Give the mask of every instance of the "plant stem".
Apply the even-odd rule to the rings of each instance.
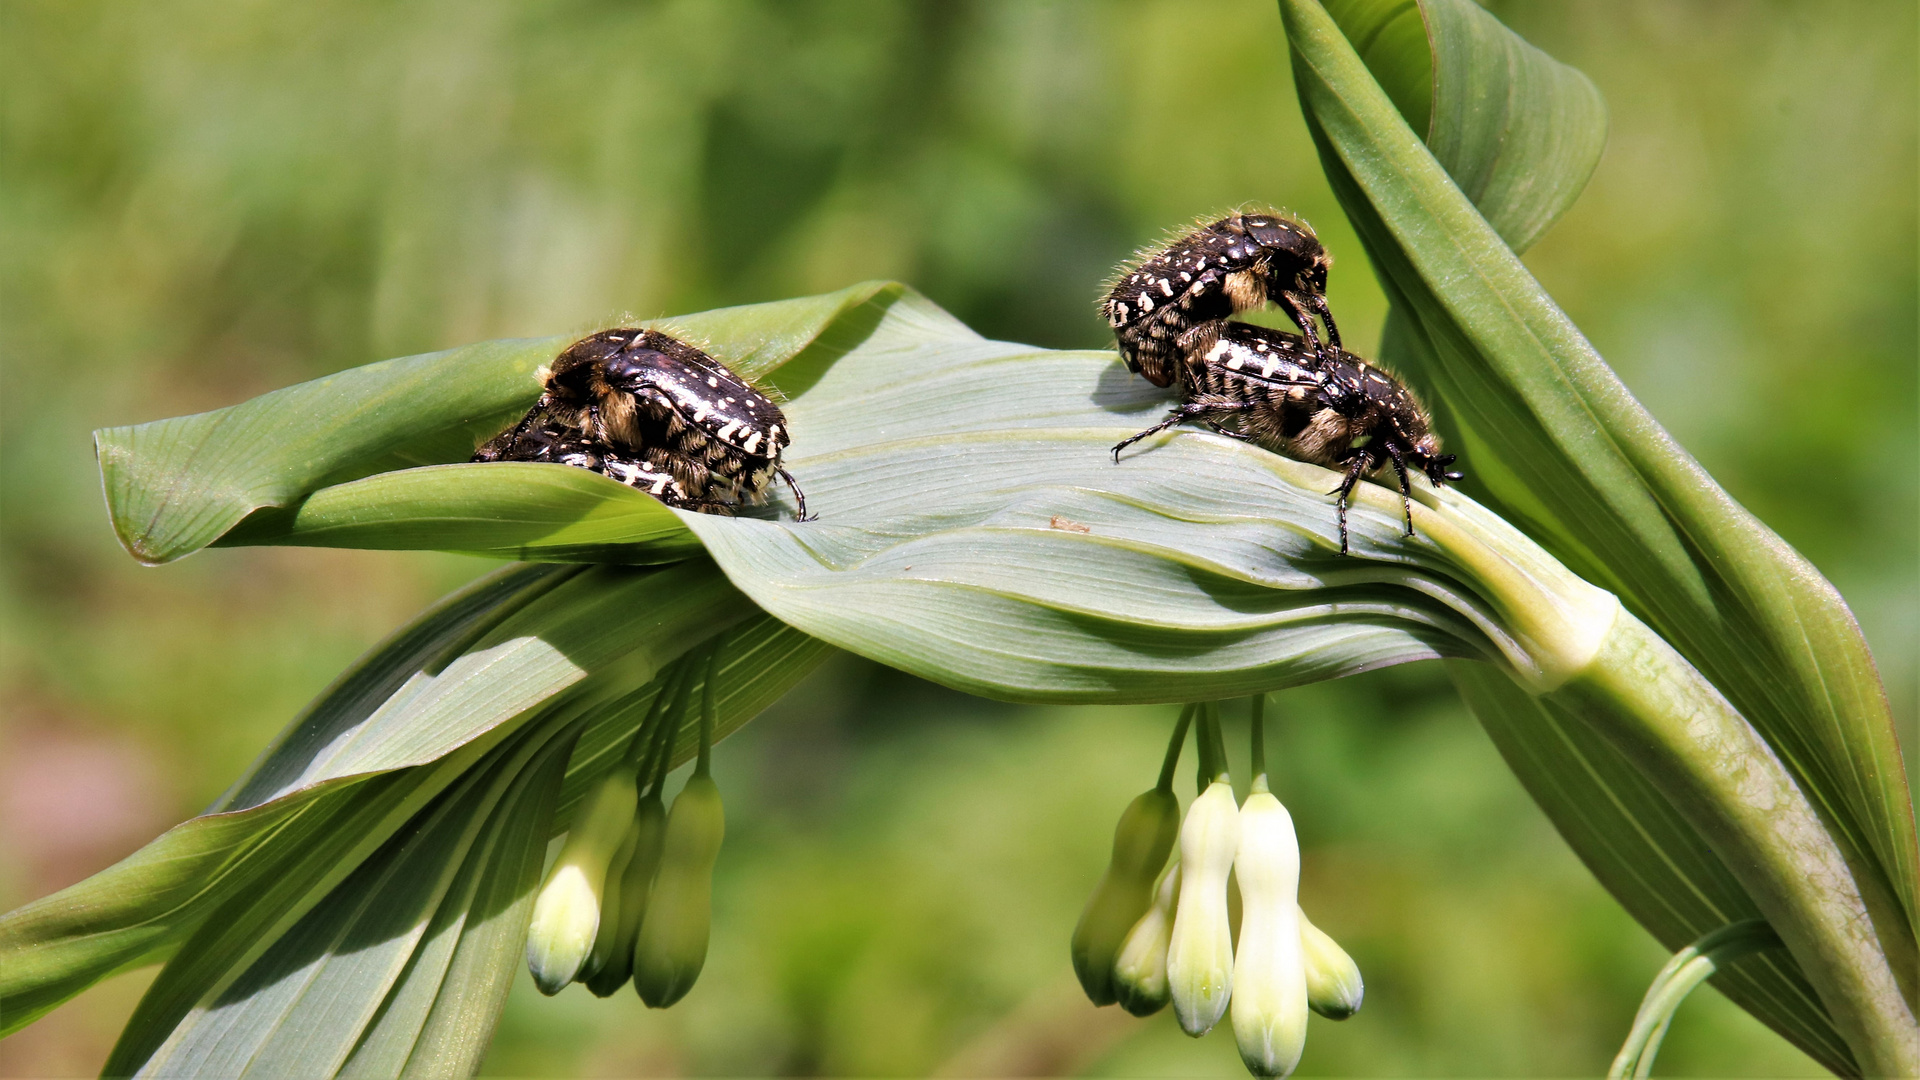
[[[717,715],[716,688],[719,669],[720,648],[725,633],[708,645],[708,655],[702,697],[697,764],[694,776],[709,777],[713,726]]]
[[[1630,1032],[1608,1073],[1609,1080],[1628,1077],[1643,1078],[1649,1076],[1653,1061],[1677,1008],[1692,990],[1722,966],[1757,950],[1781,947],[1778,936],[1764,920],[1750,919],[1717,928],[1676,953],[1655,977],[1643,999]]]
[[[1178,763],[1190,723],[1199,706],[1189,703],[1182,710],[1177,721],[1163,761],[1163,765],[1156,787],[1158,791],[1170,793]]]
[[[1264,741],[1264,717],[1266,694],[1252,695],[1250,706],[1251,748],[1250,752],[1252,777],[1250,792],[1266,792],[1270,790],[1265,760]]]
[[[1199,751],[1199,774],[1197,778],[1197,791],[1204,793],[1211,784],[1219,780],[1230,780],[1230,773],[1216,704],[1211,702],[1198,704],[1199,727],[1196,736],[1196,744]]]
[[[656,798],[661,794],[670,762],[674,729],[667,721],[685,674],[685,664],[678,664],[658,693],[648,719],[650,744],[645,761],[645,771],[641,779],[650,777],[651,781],[646,793]]]
[[[1902,995],[1859,890],[1840,851],[1815,810],[1761,736],[1688,662],[1629,612],[1621,611],[1590,663],[1543,699],[1584,719],[1626,755],[1708,842],[1750,895],[1815,988],[1866,1076],[1920,1076],[1920,1028]]]

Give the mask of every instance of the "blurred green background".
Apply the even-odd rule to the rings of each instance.
[[[502,2],[117,4],[0,2],[0,386],[0,907],[11,907],[98,870],[207,802],[338,669],[432,598],[485,569],[480,561],[424,555],[264,549],[211,551],[165,569],[140,569],[115,545],[101,508],[89,430],[216,407],[355,364],[463,343],[821,291],[873,276],[908,280],[987,335],[1053,346],[1103,347],[1092,301],[1111,265],[1170,225],[1251,200],[1292,208],[1313,223],[1338,259],[1331,299],[1355,348],[1377,343],[1384,301],[1320,173],[1295,104],[1276,10],[1263,0],[1086,3]],[[1920,606],[1916,410],[1916,12],[1911,0],[1830,4],[1644,0],[1571,5],[1536,0],[1491,5],[1526,37],[1593,76],[1612,107],[1611,144],[1588,193],[1527,260],[1641,398],[1729,489],[1832,577],[1859,613],[1903,724],[1914,719]],[[650,1014],[633,996],[540,998],[522,977],[488,1065],[498,1075],[745,1074],[1241,1074],[1228,1035],[1190,1044],[1165,1014],[1142,1022],[1084,1004],[1070,975],[1065,942],[1126,800],[1152,782],[1171,709],[1032,709],[982,702],[843,656],[717,752],[730,819],[708,972],[684,1005]],[[1302,1075],[1578,1075],[1602,1071],[1663,955],[1568,854],[1430,664],[1275,695],[1276,782],[1304,841],[1304,904],[1366,971],[1367,1008],[1343,1025],[1314,1021]],[[1810,1061],[1707,989],[1683,1009],[1659,1065],[1668,1075],[1811,1075]],[[150,972],[100,986],[0,1047],[0,1074],[57,1076],[95,1071]]]

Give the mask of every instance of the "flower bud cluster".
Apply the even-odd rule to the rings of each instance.
[[[595,788],[578,810],[574,825],[537,898],[527,940],[528,966],[540,991],[551,996],[577,980],[597,996],[608,997],[630,982],[649,1007],[666,1008],[680,1000],[692,987],[704,964],[710,939],[712,875],[724,834],[724,813],[718,789],[707,770],[712,700],[702,722],[700,764],[667,810],[661,795],[677,727],[666,720],[686,705],[689,680],[678,678],[657,697],[654,709],[635,737],[636,751]],[[644,797],[639,784],[651,777]]]
[[[1182,1030],[1198,1038],[1229,1017],[1244,1064],[1256,1076],[1286,1077],[1298,1066],[1304,1047],[1309,1010],[1336,1021],[1353,1015],[1363,1002],[1364,986],[1357,966],[1332,938],[1310,923],[1298,905],[1300,850],[1290,814],[1268,788],[1257,704],[1254,743],[1255,781],[1244,803],[1234,797],[1211,705],[1199,709],[1203,787],[1178,826],[1178,860],[1162,870],[1171,843],[1159,840],[1174,815],[1168,783],[1192,708],[1181,719],[1159,786],[1129,805],[1116,832],[1113,862],[1084,912],[1073,941],[1074,968],[1095,1004],[1116,1001],[1132,1015],[1147,1016],[1171,1003]],[[1136,909],[1132,924],[1116,937],[1108,927]],[[1230,917],[1230,889],[1238,887],[1239,924]]]

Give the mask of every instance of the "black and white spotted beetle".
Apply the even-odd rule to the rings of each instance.
[[[655,330],[625,328],[602,331],[574,343],[539,373],[544,393],[519,423],[478,448],[473,461],[555,461],[599,472],[656,496],[668,505],[707,512],[730,513],[736,505],[761,501],[772,478],[778,475],[794,492],[799,519],[807,520],[804,495],[779,461],[790,440],[784,414],[770,399],[698,348]]]
[[[1398,476],[1407,536],[1414,535],[1409,500],[1409,466],[1424,473],[1435,488],[1464,477],[1448,469],[1456,455],[1442,453],[1427,412],[1393,376],[1342,350],[1319,351],[1297,335],[1248,323],[1227,323],[1207,352],[1187,355],[1180,384],[1184,400],[1161,422],[1113,447],[1116,463],[1122,448],[1188,420],[1206,422],[1216,430],[1301,460],[1345,471],[1337,489],[1341,554],[1348,553],[1347,509],[1350,495],[1359,480],[1391,464]]]
[[[1324,350],[1313,321],[1316,314],[1325,322],[1326,347],[1338,348],[1341,339],[1324,295],[1331,258],[1307,224],[1270,211],[1236,213],[1192,229],[1160,247],[1143,252],[1138,262],[1122,268],[1101,306],[1129,369],[1162,387],[1173,384],[1182,355],[1207,353],[1229,316],[1272,303],[1284,309],[1304,333],[1316,352]]]

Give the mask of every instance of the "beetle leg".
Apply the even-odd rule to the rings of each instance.
[[[1363,451],[1354,458],[1346,473],[1342,483],[1330,494],[1338,494],[1337,512],[1340,541],[1340,555],[1349,555],[1349,543],[1347,519],[1347,512],[1350,494],[1373,461],[1367,452]]]
[[[1215,414],[1253,408],[1255,403],[1238,402],[1228,403],[1207,402],[1186,402],[1178,405],[1159,423],[1130,437],[1115,445],[1111,451],[1116,465],[1123,449],[1134,443],[1187,421]]]
[[[1184,362],[1191,367],[1198,367],[1203,361],[1206,354],[1212,351],[1228,321],[1224,319],[1215,319],[1199,323],[1180,334],[1174,341]]]
[[[537,416],[543,415],[539,403],[535,404],[510,432],[497,435],[476,449],[471,461],[486,462],[502,460],[502,456],[514,450]],[[540,401],[545,402],[544,393]]]
[[[1308,304],[1320,317],[1324,324],[1327,346],[1332,349],[1340,349],[1341,339],[1327,300],[1323,293],[1313,293]]]
[[[1409,538],[1415,536],[1411,515],[1409,477],[1402,450],[1397,443],[1390,441],[1385,444],[1397,474],[1403,507],[1404,523],[1404,535]]]
[[[1296,292],[1287,291],[1279,294],[1275,299],[1277,304],[1284,309],[1301,331],[1311,352],[1320,359],[1330,359],[1327,346],[1322,340],[1314,319],[1315,309]]]
[[[775,471],[791,490],[796,500],[796,520],[802,522],[816,520],[808,515],[804,496],[791,474],[784,468],[779,468]]]

